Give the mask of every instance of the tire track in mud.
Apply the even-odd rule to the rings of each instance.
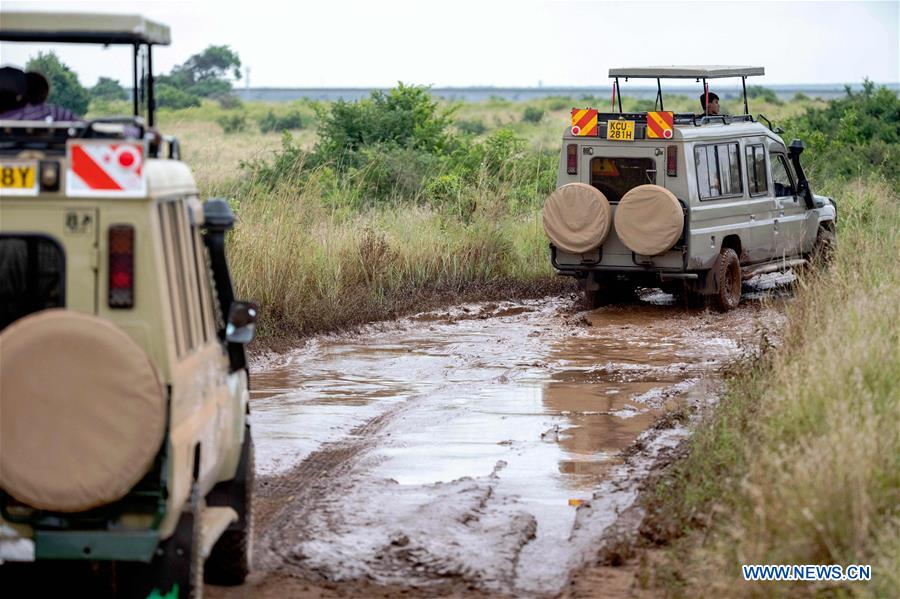
[[[340,429],[291,468],[260,477],[257,495],[256,571],[248,589],[252,595],[275,596],[291,588],[291,596],[335,596],[390,596],[398,593],[547,595],[559,591],[572,570],[585,562],[637,496],[637,482],[687,434],[683,427],[656,426],[673,401],[688,410],[709,401],[710,390],[693,386],[740,353],[740,340],[756,337],[761,322],[777,320],[778,311],[753,301],[727,316],[644,304],[580,313],[567,300],[547,299],[541,301],[463,306],[377,326],[359,334],[325,337],[302,361],[280,369],[294,378],[272,378],[268,383],[279,392],[267,400],[281,409],[295,399],[289,389],[315,387],[298,402],[296,427],[315,427],[319,412],[364,396],[381,412],[351,428]],[[341,380],[339,387],[321,382],[329,376]],[[413,391],[397,383],[408,379],[417,383]],[[566,498],[577,497],[577,509],[565,505]],[[393,392],[400,399],[378,404]]]

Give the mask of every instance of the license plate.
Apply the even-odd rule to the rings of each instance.
[[[37,195],[38,191],[37,172],[37,166],[36,162],[10,161],[2,161],[0,164],[0,189],[3,195],[21,195],[30,196]]]
[[[635,122],[627,120],[610,120],[607,124],[607,139],[614,141],[634,141],[634,130]]]

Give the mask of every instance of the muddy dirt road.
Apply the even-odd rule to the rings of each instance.
[[[781,300],[759,302],[759,297],[773,298],[770,281],[730,314],[683,309],[661,292],[646,294],[640,302],[581,313],[573,297],[511,303],[468,305],[367,328],[357,334],[319,337],[253,374],[252,415],[258,463],[255,571],[244,588],[207,590],[211,596],[391,596],[399,594],[554,595],[564,588],[571,572],[589,560],[618,515],[635,501],[637,485],[659,454],[685,437],[685,428],[669,415],[715,399],[717,370],[758,344],[761,329],[778,328]]]

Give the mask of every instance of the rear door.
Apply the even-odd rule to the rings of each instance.
[[[13,320],[26,314],[53,307],[61,307],[96,314],[98,309],[98,208],[87,203],[45,200],[35,197],[25,199],[4,197],[0,202],[0,297],[5,320]]]

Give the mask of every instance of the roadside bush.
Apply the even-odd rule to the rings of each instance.
[[[820,183],[830,178],[845,180],[856,177],[884,177],[895,187],[900,186],[900,100],[896,93],[884,87],[877,88],[873,82],[865,79],[862,91],[855,93],[847,86],[845,97],[829,102],[825,108],[810,108],[802,115],[786,121],[784,139],[789,142],[793,138],[801,138],[810,150],[804,157],[809,166],[809,175],[812,180]]]
[[[784,103],[773,90],[760,86],[751,85],[747,87],[747,94],[748,98],[763,101],[775,105],[780,105]]]
[[[222,128],[225,133],[228,134],[234,133],[242,131],[246,128],[246,115],[243,113],[237,113],[233,114],[227,114],[219,117],[216,121]]]
[[[488,128],[483,121],[475,119],[469,120],[460,120],[456,122],[457,129],[462,133],[473,135],[480,135],[486,132]]]
[[[157,108],[180,109],[194,107],[199,107],[202,103],[199,97],[195,95],[187,93],[171,85],[165,84],[157,84],[155,92],[155,97]]]
[[[235,110],[243,107],[243,103],[239,97],[233,94],[228,93],[224,94],[220,94],[213,97],[214,100],[217,101],[220,107],[226,110]]]
[[[274,111],[270,109],[258,122],[260,131],[264,133],[275,131],[279,131],[303,129],[307,126],[307,122],[298,110],[294,110],[283,115],[276,115]]]
[[[356,102],[338,101],[332,104],[330,110],[319,115],[320,123],[318,129],[319,140],[315,147],[314,152],[319,162],[335,164],[340,168],[360,165],[359,157],[355,155],[360,148],[377,144],[385,144],[416,149],[428,153],[442,153],[449,140],[448,128],[451,123],[450,110],[441,110],[424,87],[400,85],[386,93],[379,91],[373,92],[369,98]]]
[[[543,118],[544,114],[543,110],[533,106],[527,106],[524,111],[522,118],[523,123],[524,122],[536,124],[540,122]]]

